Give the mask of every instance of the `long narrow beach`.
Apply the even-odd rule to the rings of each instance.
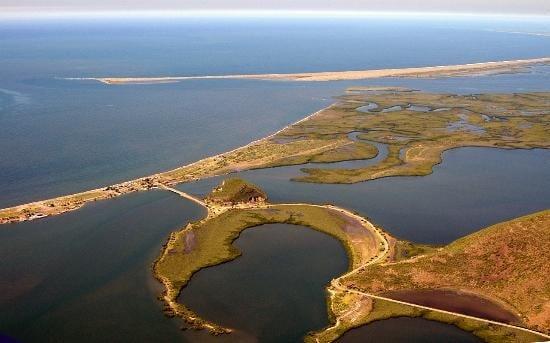
[[[455,65],[435,66],[404,68],[349,71],[316,72],[302,73],[248,74],[222,75],[184,76],[138,77],[109,77],[87,78],[66,78],[69,80],[93,80],[108,84],[116,85],[123,84],[142,84],[178,82],[187,80],[200,79],[247,79],[270,80],[293,81],[326,81],[353,80],[388,77],[410,77],[408,78],[459,76],[475,76],[499,73],[516,72],[533,65],[550,63],[550,57],[542,57],[544,58],[514,60],[508,61],[495,61]]]

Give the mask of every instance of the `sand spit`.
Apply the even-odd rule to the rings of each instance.
[[[294,81],[324,81],[353,80],[388,77],[403,77],[414,78],[437,77],[464,76],[475,76],[500,73],[515,72],[521,71],[523,68],[538,64],[550,64],[550,57],[543,57],[545,58],[487,62],[457,65],[404,68],[351,71],[318,72],[304,73],[276,74],[244,74],[228,75],[206,76],[176,76],[154,77],[116,77],[94,78],[65,78],[68,80],[93,80],[112,85],[127,84],[148,84],[177,82],[196,79],[248,79],[271,80]]]

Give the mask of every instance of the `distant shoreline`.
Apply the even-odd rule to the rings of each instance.
[[[136,84],[145,84],[168,83],[197,79],[245,79],[268,80],[295,81],[323,81],[356,80],[373,78],[392,77],[409,77],[413,78],[434,77],[467,76],[477,76],[481,75],[521,71],[523,68],[538,64],[550,64],[550,57],[543,57],[543,58],[502,61],[496,61],[454,65],[421,67],[348,71],[297,73],[247,74],[223,75],[183,76],[139,77],[110,77],[96,78],[92,77],[80,78],[64,78],[67,80],[91,80],[111,85]]]

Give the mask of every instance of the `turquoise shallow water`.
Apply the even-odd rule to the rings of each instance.
[[[250,142],[325,106],[350,85],[401,85],[429,91],[466,93],[547,90],[549,69],[540,67],[523,74],[429,80],[387,79],[349,82],[299,83],[228,80],[207,80],[158,85],[107,86],[93,82],[65,81],[62,77],[253,73],[340,70],[433,65],[550,56],[550,48],[545,37],[495,32],[504,29],[540,30],[547,24],[536,22],[421,20],[390,21],[379,19],[343,21],[333,20],[173,20],[111,21],[107,20],[0,22],[0,203],[0,207],[96,187],[163,170]],[[150,275],[149,268],[169,232],[202,215],[201,210],[169,193],[153,192],[97,203],[63,216],[5,227],[0,233],[0,295],[0,331],[26,341],[210,341],[212,337],[194,333],[180,334],[177,321],[164,318],[155,297],[161,292]],[[333,202],[366,214],[398,236],[418,241],[444,243],[488,224],[549,206],[548,153],[541,151],[507,151],[463,149],[446,152],[445,161],[430,177],[388,179],[351,186],[295,184],[287,179],[299,170],[295,167],[242,173],[267,190],[273,201]],[[276,236],[264,255],[300,251],[309,242],[311,251],[331,252],[334,265],[326,269],[298,253],[286,257],[277,267],[301,271],[303,277],[296,291],[279,287],[264,289],[266,299],[297,299],[293,304],[273,302],[285,310],[297,305],[306,314],[316,312],[305,320],[296,319],[287,331],[274,312],[269,311],[237,335],[224,337],[215,341],[253,340],[277,332],[285,342],[325,323],[322,288],[346,261],[337,243],[304,230],[300,240],[290,234]],[[234,303],[220,305],[199,289],[194,289],[197,311],[222,319],[255,313],[253,308],[240,313]],[[244,291],[265,281],[267,285],[278,285],[267,278],[243,277],[221,284],[220,293]],[[242,241],[244,254],[255,253],[259,239],[252,231]],[[236,262],[242,276],[258,275],[257,263]],[[454,327],[425,325],[445,337],[457,337]],[[215,180],[181,187],[197,193],[205,192]],[[208,280],[223,276],[230,264],[197,277]],[[382,331],[402,332],[400,322],[390,322]],[[247,302],[246,291],[234,297]]]

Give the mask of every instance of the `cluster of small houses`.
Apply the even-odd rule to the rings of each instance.
[[[233,199],[207,199],[208,202],[211,202],[225,206],[234,206],[239,204],[262,203],[266,202],[267,199],[261,192],[254,188],[243,185],[239,191],[239,197],[244,197],[236,201]],[[212,193],[220,192],[224,186],[225,180],[221,185],[215,188]]]
[[[216,203],[214,204],[221,205],[227,207],[233,207],[237,206],[241,204],[252,204],[250,203],[260,204],[266,202],[267,199],[263,198],[265,197],[258,196],[252,196],[245,200],[241,200],[237,202],[233,201],[227,201],[211,200],[207,200],[207,202]]]
[[[137,191],[148,190],[155,188],[158,188],[161,183],[158,177],[147,177],[138,180],[127,182],[121,184],[108,186],[102,189],[108,193],[104,196],[107,198],[113,198],[121,194],[129,193]],[[268,199],[255,189],[251,188],[249,192],[245,192],[245,198],[238,201],[231,201],[209,200],[211,201],[224,206],[235,206],[239,204],[252,203],[263,203]],[[42,212],[24,209],[21,215],[2,218],[2,223],[7,223],[16,222],[24,220],[30,220],[42,218],[48,216],[48,214]],[[80,206],[85,201],[72,201],[69,203],[59,204],[63,209],[68,210]],[[50,202],[50,203],[43,204],[48,207],[56,207],[56,203]],[[223,184],[219,187],[215,189],[219,191],[223,185]]]
[[[102,190],[109,192],[106,196],[108,198],[112,198],[122,194],[136,191],[153,189],[157,187],[159,182],[157,178],[151,177],[147,177],[136,181],[132,181],[117,185],[114,185],[106,187]],[[27,220],[32,220],[47,217],[48,214],[39,211],[27,209],[23,209],[21,214],[17,216],[13,216],[2,218],[1,223],[6,223],[17,222]],[[58,206],[66,210],[69,210],[81,206],[84,201],[74,201],[74,200],[68,203],[58,204]],[[50,202],[43,205],[52,208],[57,207],[56,203]]]
[[[149,190],[158,187],[159,183],[159,179],[152,177],[147,177],[139,180],[131,181],[116,185],[108,186],[102,190],[110,192],[107,197],[111,198],[121,194],[144,190]]]
[[[227,207],[232,207],[237,206],[241,204],[259,204],[263,203],[267,201],[267,199],[261,196],[250,196],[249,198],[243,199],[239,201],[235,201],[214,199],[206,199],[206,202]]]

